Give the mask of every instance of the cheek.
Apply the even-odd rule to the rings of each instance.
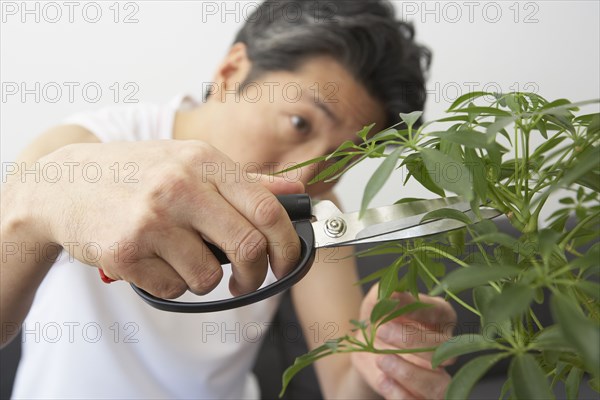
[[[229,124],[226,132],[221,132],[221,140],[229,150],[228,155],[235,161],[242,163],[262,164],[276,162],[277,156],[281,151],[278,147],[278,142],[276,139],[276,133],[267,117],[260,117],[265,114],[258,111],[251,106],[237,108],[238,113],[231,117],[233,123]]]

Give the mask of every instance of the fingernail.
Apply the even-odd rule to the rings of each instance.
[[[383,325],[377,329],[376,336],[384,341],[389,339],[391,335],[391,329],[390,327],[386,325]]]
[[[387,355],[386,356],[380,357],[378,358],[377,362],[380,368],[385,371],[391,371],[394,367],[394,365],[396,361],[394,357],[396,356]]]

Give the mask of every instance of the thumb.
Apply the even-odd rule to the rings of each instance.
[[[301,181],[294,181],[280,177],[269,175],[258,174],[254,174],[253,178],[261,184],[271,192],[276,195],[291,194],[300,194],[305,192],[305,188]]]

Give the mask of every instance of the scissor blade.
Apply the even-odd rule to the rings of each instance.
[[[406,229],[415,226],[420,225],[423,217],[428,213],[434,210],[430,210],[425,212],[408,217],[403,218],[399,220],[394,220],[388,221],[378,224],[367,226],[356,235],[357,239],[367,238],[384,235],[388,233]],[[455,204],[448,204],[442,207],[444,208],[448,208],[463,212],[469,211],[471,208],[470,204],[466,202],[460,202]]]
[[[312,210],[318,220],[312,223],[317,247],[332,246],[342,246],[361,239],[379,236],[418,225],[425,214],[433,210],[449,207],[465,211],[471,207],[459,197],[452,197],[429,200],[421,200],[408,203],[398,204],[376,208],[366,210],[363,216],[359,218],[359,212],[343,214],[329,202],[318,203]],[[344,229],[335,230],[340,227]]]
[[[377,236],[360,239],[343,245],[354,245],[366,243],[375,243],[391,241],[403,240],[437,234],[464,227],[466,224],[457,220],[447,219],[440,219],[393,232]],[[485,207],[481,207],[479,211],[483,219],[491,219],[503,214],[496,209]],[[464,214],[475,222],[478,219],[473,211],[469,210]]]

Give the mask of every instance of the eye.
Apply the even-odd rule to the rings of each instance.
[[[304,134],[308,134],[310,131],[311,127],[309,122],[304,118],[300,116],[296,115],[292,115],[290,119],[292,125],[297,132]]]

